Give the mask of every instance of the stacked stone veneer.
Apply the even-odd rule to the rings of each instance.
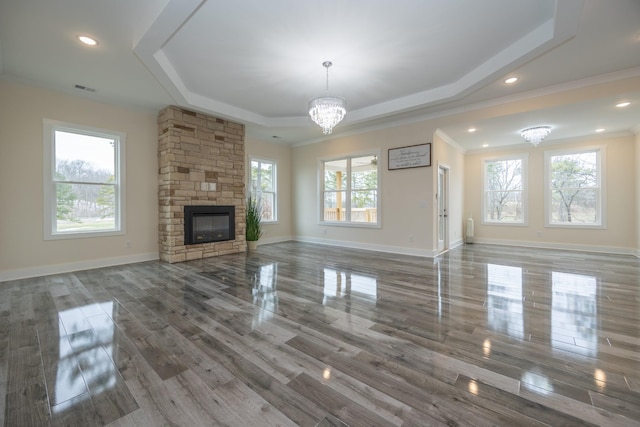
[[[159,230],[160,260],[172,263],[221,255],[246,251],[245,226],[245,169],[244,126],[233,122],[189,111],[173,106],[169,106],[162,110],[158,115],[159,137]],[[184,246],[184,209],[185,205],[220,205],[235,206],[235,240],[190,245]]]

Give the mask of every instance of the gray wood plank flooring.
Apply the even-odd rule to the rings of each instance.
[[[177,264],[149,262],[0,283],[0,426],[470,426],[640,426],[640,260],[630,256],[478,245],[461,246],[433,260],[415,257],[291,242],[261,246],[257,251]]]

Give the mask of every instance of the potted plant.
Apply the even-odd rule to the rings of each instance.
[[[257,246],[257,242],[263,233],[261,216],[260,201],[250,194],[247,201],[246,214],[246,240],[250,251],[251,250],[255,250]]]

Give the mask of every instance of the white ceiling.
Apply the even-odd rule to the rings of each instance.
[[[334,129],[334,136],[348,135],[373,128],[500,105],[509,100],[523,100],[550,93],[640,77],[640,0],[561,0],[307,0],[226,0],[108,0],[0,0],[0,76],[111,103],[159,110],[170,103],[246,124],[248,136],[295,144],[327,139],[306,114],[308,99],[325,93],[325,59],[334,62],[329,72],[329,93],[347,98],[348,116]],[[440,129],[447,137],[467,150],[479,149],[484,142],[494,146],[521,144],[520,129],[541,124],[553,126],[548,142],[592,135],[598,126],[613,134],[630,133],[640,125],[640,86],[630,85],[586,95],[570,104],[559,102],[547,107],[532,102],[518,111],[462,116],[459,121]],[[75,40],[80,33],[97,38],[99,45],[90,49]],[[612,106],[624,98],[633,104],[622,112]],[[502,81],[512,74],[520,79],[515,85],[506,85]],[[473,135],[465,131],[470,125],[479,129]],[[74,88],[85,85],[90,91]]]

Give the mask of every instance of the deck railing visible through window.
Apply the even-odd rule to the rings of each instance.
[[[352,208],[351,211],[351,222],[362,222],[373,223],[377,222],[377,208]],[[324,221],[329,221],[340,222],[345,221],[345,209],[341,208],[326,208],[324,211]]]

